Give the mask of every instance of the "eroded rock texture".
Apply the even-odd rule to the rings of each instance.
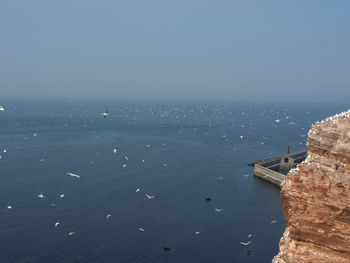
[[[290,171],[285,182],[281,185],[281,197],[283,201],[283,210],[287,226],[279,245],[280,250],[278,255],[273,259],[272,263],[302,263],[306,262],[329,263],[350,263],[350,110],[334,116],[314,125],[309,132],[307,145],[308,155],[307,159],[296,168]]]

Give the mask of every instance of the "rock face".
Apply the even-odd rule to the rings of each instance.
[[[287,226],[279,245],[279,254],[273,259],[272,263],[317,263],[350,263],[350,110],[329,118],[319,123],[314,124],[309,132],[307,145],[308,155],[305,161],[289,172],[287,178],[281,187],[281,197],[283,201],[283,210]]]

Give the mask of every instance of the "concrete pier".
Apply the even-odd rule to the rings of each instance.
[[[307,150],[302,151],[278,157],[255,161],[254,163],[254,175],[272,183],[276,185],[280,186],[285,179],[290,169],[294,168],[305,159],[307,155]],[[247,164],[250,165],[252,164]]]

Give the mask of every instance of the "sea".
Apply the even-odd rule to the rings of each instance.
[[[247,164],[256,160],[284,155],[289,145],[292,152],[305,149],[308,131],[314,122],[348,109],[348,105],[338,103],[233,101],[213,102],[111,101],[74,99],[60,100],[12,100],[0,101],[5,110],[0,113],[0,263],[88,263],[105,262],[136,263],[201,263],[270,262],[278,252],[278,244],[285,227],[279,187],[253,176],[253,168]],[[107,109],[109,114],[105,119],[103,114]]]

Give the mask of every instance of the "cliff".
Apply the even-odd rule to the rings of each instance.
[[[281,197],[283,201],[283,211],[287,226],[279,244],[279,254],[273,259],[272,263],[302,263],[306,262],[329,263],[350,263],[350,110],[329,118],[319,123],[314,124],[309,132],[307,144],[308,156],[305,161],[289,172],[287,178],[281,187]]]

